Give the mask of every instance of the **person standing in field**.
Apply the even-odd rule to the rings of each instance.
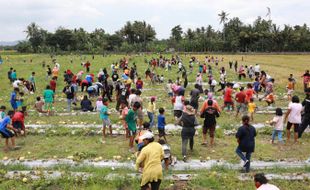
[[[249,116],[246,115],[242,117],[243,126],[242,124],[241,128],[240,126],[236,134],[237,142],[238,142],[238,146],[236,150],[236,154],[244,161],[243,167],[245,168],[245,172],[247,172],[247,174],[250,170],[250,162],[251,156],[254,151],[255,147],[255,138],[257,133],[256,132],[255,128],[251,125],[249,124],[250,120]]]
[[[162,166],[161,161],[163,160],[164,156],[164,152],[162,147],[158,142],[154,142],[154,136],[151,132],[147,131],[139,138],[144,141],[142,142],[144,143],[144,147],[141,151],[136,161],[136,169],[140,171],[141,171],[140,167],[141,169],[142,167],[142,177],[140,185],[141,189],[142,190],[149,190],[151,185],[151,190],[159,190],[161,182],[163,179]]]
[[[109,127],[110,136],[112,136],[112,129],[111,122],[109,118],[110,113],[108,109],[108,99],[104,98],[103,99],[102,101],[103,105],[100,111],[100,119],[101,119],[103,123],[102,132],[103,134],[102,139],[102,143],[105,143],[105,141],[104,141],[106,137],[106,128]]]
[[[150,121],[149,121],[151,129],[154,125],[154,121],[156,108],[155,100],[157,99],[155,97],[151,97],[149,104],[148,102],[147,113],[148,117]]]
[[[49,116],[53,108],[54,98],[54,93],[51,89],[49,85],[47,85],[46,88],[43,93],[43,96],[45,104],[45,109],[47,112]]]
[[[128,126],[129,134],[129,151],[133,153],[134,152],[134,148],[133,143],[134,145],[134,139],[136,135],[137,128],[136,123],[137,115],[137,111],[140,107],[141,106],[139,102],[135,102],[132,107],[128,112],[125,119]]]
[[[178,122],[182,127],[181,135],[182,139],[182,151],[183,161],[186,162],[187,160],[187,151],[186,151],[188,143],[189,141],[190,150],[193,151],[195,130],[195,126],[199,125],[195,116],[196,112],[194,108],[192,106],[188,105],[184,108],[186,108],[182,115],[178,121]]]
[[[235,97],[236,103],[237,103],[236,108],[237,108],[236,112],[236,116],[237,118],[240,111],[242,115],[244,113],[245,113],[247,108],[246,107],[246,93],[244,91],[244,87],[240,87],[240,92],[237,93]]]
[[[254,98],[251,98],[249,103],[248,104],[248,112],[250,116],[252,123],[254,120],[254,113],[256,109],[257,106],[256,105],[254,102]]]
[[[212,146],[214,145],[214,141],[216,125],[216,117],[219,117],[219,111],[214,107],[213,106],[213,100],[208,100],[207,103],[208,103],[208,107],[201,113],[200,117],[203,118],[204,118],[203,133],[203,141],[201,145],[207,145],[206,135],[209,129],[210,139],[210,145]]]
[[[294,96],[292,97],[292,101],[293,102],[289,103],[288,109],[285,116],[285,121],[287,121],[287,144],[290,140],[290,130],[293,126],[294,134],[294,143],[297,143],[298,137],[298,132],[299,126],[301,123],[301,113],[303,108],[301,103],[299,103],[299,99],[298,96]]]
[[[272,139],[271,143],[274,144],[274,140],[277,134],[278,136],[278,141],[281,143],[283,143],[282,137],[283,129],[283,125],[284,121],[282,109],[280,108],[276,108],[276,114],[274,118],[269,122],[270,125],[274,125],[274,127],[272,135]]]
[[[19,92],[19,88],[14,88],[13,92],[11,94],[10,99],[10,103],[14,111],[16,111],[18,107],[17,102],[19,101],[17,97],[17,95]]]

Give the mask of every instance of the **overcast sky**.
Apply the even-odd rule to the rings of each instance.
[[[169,38],[171,28],[179,24],[185,29],[211,25],[216,29],[221,29],[218,15],[222,10],[229,13],[229,18],[238,17],[245,23],[252,23],[259,16],[265,17],[267,10],[266,6],[271,8],[271,17],[274,22],[280,25],[287,24],[293,25],[306,23],[310,24],[310,0],[268,0],[205,0],[0,0],[1,5],[0,18],[0,41],[8,41],[21,40],[26,38],[24,31],[28,25],[33,21],[43,28],[51,32],[55,31],[57,27],[61,26],[72,29],[78,27],[82,27],[90,32],[97,28],[103,28],[106,32],[111,33],[119,29],[124,25],[126,21],[143,20],[152,25],[156,29],[158,39]]]

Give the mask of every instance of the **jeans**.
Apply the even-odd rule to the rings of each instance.
[[[182,155],[185,156],[186,156],[186,148],[189,140],[190,149],[193,150],[194,141],[194,137],[192,136],[190,137],[182,137]]]
[[[284,141],[282,139],[282,135],[283,131],[281,130],[273,130],[272,137],[272,141],[274,141],[277,134],[278,134],[278,141],[280,142]]]
[[[250,161],[252,152],[246,152],[245,155],[243,153],[241,149],[238,148],[240,147],[237,147],[236,152],[236,153],[244,162],[248,160],[248,162],[245,166],[246,170],[246,172],[249,172],[250,168]]]
[[[147,112],[148,117],[150,121],[150,128],[152,128],[154,124],[154,113],[150,112]]]
[[[67,99],[67,111],[70,112],[71,110],[71,104],[73,101],[73,99]]]

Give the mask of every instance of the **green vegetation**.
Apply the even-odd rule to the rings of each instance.
[[[65,158],[72,155],[75,160],[92,159],[99,157],[103,159],[113,159],[113,156],[121,155],[120,161],[134,160],[133,156],[128,151],[128,141],[124,136],[108,137],[105,144],[100,143],[101,136],[97,133],[100,128],[74,129],[64,128],[64,124],[101,124],[99,114],[70,116],[40,116],[33,111],[29,111],[29,116],[25,119],[26,124],[52,124],[51,128],[45,129],[45,133],[41,133],[36,130],[30,130],[27,138],[17,138],[17,145],[23,146],[20,150],[12,151],[5,153],[0,151],[0,157],[34,159]],[[58,166],[49,170],[88,172],[93,173],[93,177],[85,181],[71,177],[66,174],[62,179],[42,179],[25,183],[21,180],[9,180],[3,177],[4,172],[15,170],[30,170],[22,166],[4,166],[0,165],[0,189],[137,189],[139,185],[139,179],[123,179],[108,181],[103,179],[107,174],[112,173],[126,174],[135,172],[125,169],[111,171],[111,169],[101,169],[89,167],[73,168],[66,166]],[[301,79],[300,77],[308,66],[309,55],[243,55],[245,61],[241,61],[241,55],[213,55],[219,57],[224,57],[224,62],[219,62],[219,68],[213,67],[214,77],[219,78],[218,70],[222,65],[227,69],[229,81],[238,81],[236,74],[228,68],[228,61],[237,60],[240,65],[254,65],[259,62],[262,69],[275,78],[276,100],[276,106],[286,107],[288,103],[284,97],[288,74],[292,73],[297,79],[296,94],[303,98]],[[0,102],[9,109],[9,98],[12,87],[7,78],[6,72],[12,67],[17,70],[17,76],[28,79],[32,71],[36,72],[37,90],[35,94],[25,96],[28,110],[33,110],[36,96],[41,96],[45,87],[49,82],[46,78],[46,68],[41,67],[44,60],[47,65],[53,65],[50,56],[43,54],[19,54],[8,52],[1,54],[4,62],[0,67],[0,82]],[[223,113],[217,123],[221,128],[217,130],[215,148],[200,146],[201,140],[201,130],[195,138],[194,152],[190,155],[190,159],[222,159],[232,163],[239,163],[238,159],[234,152],[237,143],[234,136],[225,136],[223,131],[233,129],[240,125],[240,118],[235,118],[233,113]],[[256,152],[252,155],[254,160],[270,161],[283,159],[292,160],[306,160],[309,156],[309,135],[305,135],[299,144],[279,145],[270,145],[271,127],[258,131]],[[80,63],[89,60],[91,64],[91,72],[96,75],[100,68],[106,67],[110,73],[110,64],[118,61],[124,57],[128,58],[130,67],[134,61],[138,68],[138,73],[144,80],[144,72],[148,66],[143,59],[157,58],[158,54],[142,55],[95,55],[94,61],[90,55],[60,55],[56,57],[57,61],[61,66],[61,73],[70,68],[75,73],[84,69]],[[198,173],[198,177],[185,184],[187,189],[254,189],[253,181],[242,182],[237,179],[239,171],[232,171],[222,168],[213,168],[209,171],[180,171],[180,173]],[[149,81],[145,81],[145,88],[152,90],[146,90],[141,94],[146,104],[149,100],[149,96],[157,95],[157,107],[164,107],[168,110],[172,108],[170,100],[167,96],[163,85],[152,85]],[[60,73],[60,78],[57,83],[57,89],[55,107],[56,113],[65,112],[66,105],[64,94],[61,92],[64,86],[63,78]],[[282,189],[309,189],[309,181],[297,181],[275,180],[273,182]],[[168,136],[168,141],[171,145],[173,154],[181,159],[181,140],[178,131]],[[156,73],[165,77],[165,82],[169,79],[176,80],[177,67],[173,65],[173,70],[169,72],[157,68]],[[264,170],[265,173],[302,173],[309,172],[309,169],[276,169],[270,170]],[[254,123],[264,123],[274,115],[256,114]],[[176,182],[165,180],[162,185],[162,189],[171,189],[183,185]],[[204,55],[180,55],[186,67],[190,56],[196,56],[200,61],[204,61]],[[195,65],[193,73],[188,76],[189,82],[193,82],[199,66]],[[111,117],[112,123],[120,123],[118,113],[112,113]],[[173,123],[173,118],[170,111],[166,111],[166,116],[168,123]],[[186,95],[187,99],[189,91],[194,87],[191,83],[187,88]],[[266,107],[265,102],[256,102],[259,107]],[[115,102],[111,102],[109,108],[115,108]],[[250,82],[249,79],[243,79],[242,82]],[[224,102],[220,99],[217,99],[220,105]],[[84,93],[79,92],[78,96],[82,97]],[[1,141],[0,148],[3,149],[3,141]],[[170,58],[171,54],[162,55]],[[91,98],[92,102],[95,102],[95,98]],[[173,172],[168,171],[165,176]],[[207,81],[206,75],[203,81]],[[218,92],[215,96],[221,96]],[[72,58],[73,63],[69,63]]]

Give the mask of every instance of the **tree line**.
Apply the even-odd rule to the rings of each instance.
[[[92,32],[86,32],[83,28],[69,29],[60,27],[53,33],[42,28],[35,23],[32,23],[26,27],[27,40],[19,42],[15,48],[20,52],[47,53],[72,52],[102,53],[107,52],[162,52],[170,50],[189,52],[203,52],[207,51],[230,52],[301,52],[310,51],[310,32],[309,28],[306,24],[293,26],[285,25],[281,28],[270,20],[259,17],[251,24],[245,24],[237,17],[227,19],[228,14],[223,11],[219,14],[220,22],[223,26],[222,30],[216,30],[210,25],[197,28],[184,30],[180,25],[173,27],[169,38],[160,40],[156,39],[156,31],[152,26],[144,21],[127,22],[121,29],[112,34],[106,33],[104,29],[96,29]]]

